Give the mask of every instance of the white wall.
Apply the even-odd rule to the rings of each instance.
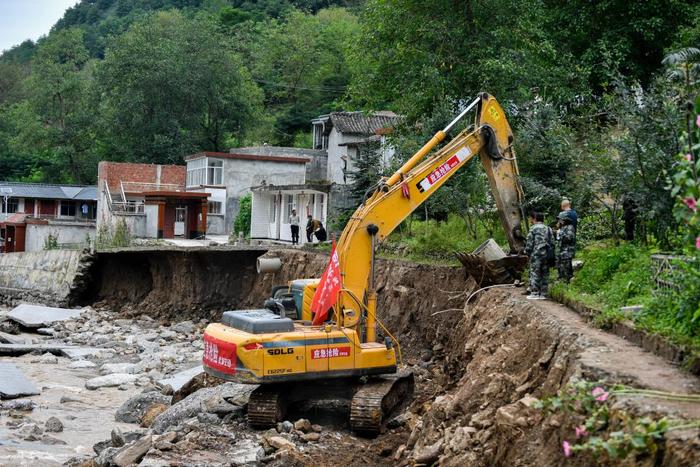
[[[354,155],[354,148],[348,155],[348,146],[338,146],[344,143],[364,141],[367,137],[360,135],[346,135],[339,132],[334,127],[329,134],[328,150],[328,161],[327,165],[328,179],[333,183],[341,184],[352,183],[346,174],[345,181],[343,169],[346,167],[342,156],[348,157],[348,170],[352,170],[352,159]]]
[[[84,224],[61,222],[53,222],[49,224],[29,224],[26,226],[25,247],[25,251],[29,252],[34,251],[42,251],[44,248],[44,243],[48,236],[52,235],[56,236],[59,244],[64,244],[68,243],[75,244],[86,244],[86,238],[88,234],[93,243],[96,235],[96,228],[94,224]]]
[[[144,224],[144,237],[149,238],[157,238],[158,224],[158,205],[153,205],[149,204],[144,206],[145,219]]]

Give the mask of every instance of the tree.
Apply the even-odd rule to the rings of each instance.
[[[213,20],[205,16],[187,18],[177,11],[156,13],[134,25],[108,48],[99,72],[99,84],[104,97],[101,109],[104,116],[104,126],[111,153],[119,157],[151,162],[169,163],[180,162],[185,154],[204,150],[219,151],[226,149],[229,144],[242,141],[246,134],[255,124],[261,111],[262,95],[226,37],[219,33]]]
[[[32,73],[27,82],[27,90],[30,106],[24,107],[21,114],[24,121],[17,129],[21,137],[15,137],[15,150],[50,155],[63,170],[44,174],[49,179],[57,181],[81,183],[95,177],[97,163],[93,146],[94,136],[91,126],[94,117],[90,100],[93,74],[88,53],[83,43],[83,32],[78,29],[66,29],[52,35],[41,43],[32,62]]]
[[[281,20],[271,20],[252,29],[244,39],[252,67],[252,73],[265,91],[265,103],[275,120],[275,128],[271,138],[276,144],[292,145],[298,132],[308,132],[310,119],[333,110],[335,102],[343,96],[350,78],[349,67],[346,56],[348,44],[352,43],[358,31],[356,18],[345,10],[337,8],[322,10],[314,16],[294,10]]]

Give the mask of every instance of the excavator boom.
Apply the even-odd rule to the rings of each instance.
[[[524,239],[521,232],[523,192],[520,185],[517,163],[512,146],[513,136],[503,110],[494,97],[484,93],[474,100],[466,110],[443,130],[436,133],[434,137],[371,195],[354,213],[343,231],[338,244],[340,267],[344,288],[338,308],[345,327],[352,327],[358,324],[363,316],[358,311],[358,297],[366,300],[366,342],[373,342],[375,337],[374,318],[376,295],[373,273],[374,254],[377,244],[390,235],[399,224],[474,157],[480,157],[488,178],[501,221],[512,252],[520,252],[524,246]],[[476,107],[475,127],[464,130],[438,151],[429,154],[445,137],[450,128],[472,107]]]

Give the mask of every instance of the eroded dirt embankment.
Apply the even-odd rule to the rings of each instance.
[[[699,393],[698,379],[618,337],[590,328],[576,313],[552,302],[528,301],[516,290],[494,290],[485,292],[464,309],[464,302],[475,285],[460,268],[418,265],[403,261],[378,261],[380,317],[401,342],[406,363],[415,371],[417,383],[416,396],[408,411],[393,422],[389,431],[373,441],[340,448],[330,439],[302,448],[297,465],[425,464],[466,465],[593,465],[593,458],[580,454],[568,459],[562,455],[562,441],[573,440],[573,421],[565,417],[547,416],[532,407],[532,401],[554,395],[576,377],[601,382],[608,386],[618,383],[676,393]],[[290,250],[277,250],[266,253],[283,259],[281,272],[258,276],[253,268],[259,251],[238,257],[204,256],[193,261],[192,256],[170,252],[162,256],[113,258],[100,269],[94,297],[122,312],[147,314],[171,321],[183,317],[216,319],[224,309],[259,307],[274,286],[295,278],[318,277],[327,263],[327,254]],[[670,431],[655,457],[643,456],[626,460],[629,465],[700,465],[700,442],[697,431]],[[700,409],[694,405],[639,398],[627,399],[616,397],[611,409],[615,413],[625,410],[641,416],[700,419]]]
[[[263,254],[266,250],[210,249],[172,249],[130,250],[96,253],[90,268],[90,280],[72,300],[77,304],[95,304],[104,305],[127,316],[132,315],[147,314],[154,318],[179,321],[188,318],[198,318],[217,319],[223,311],[237,308],[244,297],[248,297],[257,277],[255,266],[257,257]]]

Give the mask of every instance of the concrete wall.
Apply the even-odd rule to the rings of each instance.
[[[255,147],[236,148],[232,149],[235,153],[242,154],[251,154],[267,156],[290,157],[301,157],[310,159],[305,168],[306,174],[306,181],[316,181],[327,180],[327,166],[328,158],[326,150],[318,150],[302,148],[298,148],[271,146],[253,146]]]
[[[227,234],[231,232],[233,222],[238,213],[240,198],[249,192],[251,187],[265,184],[272,185],[304,184],[305,180],[305,165],[298,163],[228,159],[224,159],[223,177],[226,188],[226,213],[223,220],[225,229],[222,233]]]
[[[84,257],[82,252],[74,250],[53,250],[51,251],[42,251],[4,254],[0,255],[0,302],[13,303],[20,301],[32,301],[50,305],[64,304],[68,298],[77,276],[82,268],[81,262]]]
[[[347,158],[348,162],[347,166],[347,170],[352,170],[352,159],[357,149],[339,145],[351,142],[360,142],[365,140],[366,136],[361,135],[347,134],[341,133],[334,127],[329,134],[327,164],[327,179],[333,183],[342,184],[351,182],[346,175],[344,179],[344,170],[346,166],[343,156]]]
[[[25,252],[42,251],[44,248],[45,242],[49,235],[56,236],[58,244],[77,244],[86,247],[90,247],[87,243],[88,234],[91,242],[95,242],[96,230],[95,224],[82,224],[56,221],[52,221],[48,224],[28,224],[26,228],[25,247]]]

